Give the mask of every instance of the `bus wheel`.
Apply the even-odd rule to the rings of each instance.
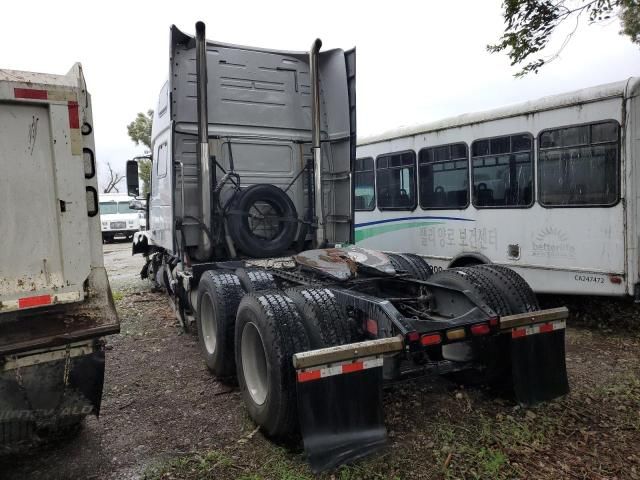
[[[295,303],[301,316],[312,349],[322,348],[346,344],[355,341],[353,325],[351,325],[345,311],[340,307],[331,291],[327,289],[302,287],[296,287],[285,290],[286,295]]]
[[[235,330],[236,345],[235,352],[238,381],[249,416],[262,428],[265,434],[278,437],[290,434],[297,430],[296,378],[292,360],[293,353],[309,350],[309,342],[299,314],[293,302],[283,292],[271,290],[246,294],[239,305]]]
[[[237,277],[233,274],[208,271],[202,275],[198,288],[196,320],[200,349],[209,370],[219,377],[229,377],[235,373],[234,348],[234,328],[237,309],[244,292]]]

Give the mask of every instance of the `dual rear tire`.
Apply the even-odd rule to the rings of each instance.
[[[434,274],[429,280],[434,283],[470,291],[498,315],[502,316],[539,310],[539,306],[535,295],[527,282],[514,271],[506,267],[490,264],[448,269]],[[459,383],[472,385],[485,384],[502,387],[510,382],[511,369],[510,338],[504,335],[481,337],[468,342],[443,347],[443,357],[453,360],[474,360],[485,367],[482,372],[464,371],[453,374],[452,378]]]
[[[414,279],[425,281],[429,279],[433,273],[432,267],[421,257],[415,254],[405,253],[401,254],[395,253],[386,253],[392,265],[397,272],[407,274]]]
[[[296,379],[291,357],[296,353],[355,341],[357,330],[337,303],[331,290],[305,287],[292,288],[285,291],[277,290],[272,278],[267,272],[242,270],[235,274],[229,273],[205,272],[200,280],[196,319],[201,352],[210,371],[223,380],[236,376],[249,415],[270,437],[282,437],[297,431]],[[272,287],[265,290],[260,287]]]

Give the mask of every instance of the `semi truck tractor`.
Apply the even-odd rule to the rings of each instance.
[[[76,64],[65,76],[0,69],[0,180],[0,230],[3,240],[0,255],[0,447],[14,447],[18,443],[34,440],[40,436],[78,425],[87,415],[99,413],[102,394],[105,363],[104,336],[119,332],[119,324],[103,262],[91,100],[87,91],[81,64]]]
[[[549,400],[568,392],[564,348],[565,308],[541,310],[529,286],[513,270],[490,265],[433,272],[424,258],[409,254],[388,254],[354,246],[353,173],[356,169],[356,50],[321,50],[321,40],[315,40],[308,52],[281,51],[206,41],[204,24],[199,22],[194,37],[171,27],[168,80],[162,87],[153,121],[151,191],[148,204],[148,231],[135,233],[132,251],[147,257],[141,275],[166,290],[182,328],[196,331],[203,359],[211,373],[223,381],[237,379],[249,415],[267,436],[277,439],[300,433],[313,470],[320,471],[363,456],[384,445],[383,383],[423,375],[445,375],[457,381],[487,384],[526,404]],[[133,160],[127,164],[128,194],[139,195],[138,165]]]

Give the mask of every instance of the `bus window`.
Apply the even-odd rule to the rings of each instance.
[[[373,158],[362,158],[355,160],[354,187],[354,209],[357,211],[369,211],[375,209],[374,168],[374,163]]]
[[[610,206],[616,204],[619,198],[619,126],[617,122],[611,121],[596,124],[577,126],[544,131],[539,136],[538,172],[539,176],[539,195],[540,203],[545,206]]]
[[[473,205],[477,207],[530,207],[533,202],[532,136],[528,134],[520,134],[480,140],[475,141],[472,146]]]
[[[468,207],[468,149],[466,144],[461,143],[421,149],[419,156],[420,206],[425,209],[462,209]]]
[[[377,201],[379,209],[413,210],[416,206],[415,165],[415,152],[411,151],[384,155],[377,157],[376,179]]]

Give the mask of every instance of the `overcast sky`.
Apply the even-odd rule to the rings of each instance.
[[[31,1],[5,3],[0,26],[0,68],[65,74],[76,60],[82,62],[93,101],[97,156],[100,163],[110,162],[124,171],[124,161],[143,151],[128,139],[126,126],[138,113],[155,107],[159,90],[168,73],[169,26],[173,24],[193,35],[195,21],[202,20],[207,24],[207,38],[225,42],[273,48],[306,51],[317,36],[323,40],[323,49],[357,47],[357,82],[358,134],[364,136],[400,126],[429,121],[467,112],[483,110],[640,75],[640,48],[618,34],[620,27],[617,18],[604,26],[582,26],[556,61],[524,79],[512,78],[517,69],[510,66],[505,54],[488,54],[485,47],[498,39],[503,29],[500,0],[392,2],[321,1],[317,2],[239,1],[118,1],[103,2],[77,1]]]

